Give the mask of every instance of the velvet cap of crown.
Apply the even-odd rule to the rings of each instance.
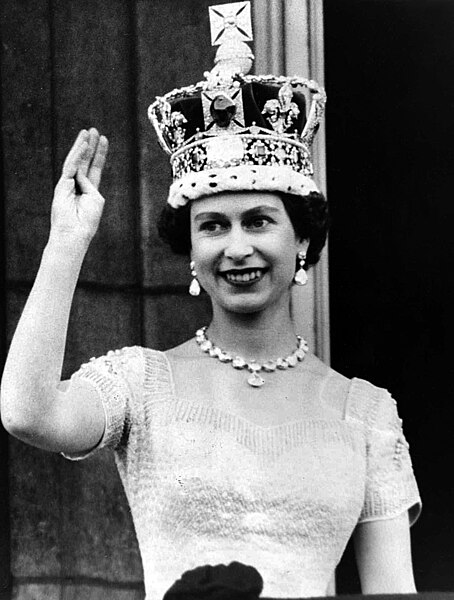
[[[313,170],[310,148],[322,117],[326,100],[326,93],[315,81],[296,76],[248,75],[254,57],[246,42],[252,40],[250,2],[237,2],[209,7],[212,43],[219,46],[212,71],[204,73],[206,79],[190,86],[176,89],[162,96],[158,96],[148,110],[148,116],[154,127],[161,147],[170,156],[173,178],[167,202],[175,208],[201,197],[227,191],[259,191],[284,192],[302,196],[319,190],[313,179]],[[311,101],[307,115],[307,97]]]

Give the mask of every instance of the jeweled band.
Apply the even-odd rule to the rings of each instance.
[[[313,176],[313,167],[311,162],[309,148],[295,138],[283,138],[262,130],[256,134],[253,127],[252,132],[225,136],[205,136],[200,133],[200,139],[186,145],[174,153],[171,158],[172,172],[175,179],[191,173],[209,169],[224,168],[234,166],[247,165],[287,166],[307,176]]]

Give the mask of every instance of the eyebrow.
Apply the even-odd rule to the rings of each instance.
[[[281,212],[279,208],[273,206],[265,205],[260,205],[247,210],[242,213],[242,218],[247,218],[265,212],[276,214]],[[196,215],[194,219],[195,222],[202,220],[209,219],[222,219],[226,218],[225,213],[215,212],[203,212]]]

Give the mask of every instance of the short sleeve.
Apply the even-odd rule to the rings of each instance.
[[[103,447],[117,448],[126,440],[131,421],[132,406],[134,398],[140,391],[140,375],[143,370],[140,348],[136,347],[128,347],[120,350],[110,351],[104,356],[93,358],[87,363],[82,365],[78,371],[71,376],[71,383],[77,385],[78,381],[87,382],[95,388],[102,403],[105,417],[105,427],[103,436],[96,448],[86,453],[79,455],[62,454],[66,458],[73,460],[80,460],[86,458]]]
[[[421,509],[421,501],[412,465],[408,444],[403,433],[402,422],[398,415],[396,403],[389,393],[384,390],[376,388],[377,394],[369,419],[369,425],[367,447],[367,466],[365,500],[359,522],[387,519],[396,517],[405,511],[409,511],[410,524],[414,523],[419,516]]]

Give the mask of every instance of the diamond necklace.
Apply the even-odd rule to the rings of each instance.
[[[196,332],[196,341],[202,351],[224,363],[231,363],[232,367],[239,370],[246,369],[251,373],[247,380],[248,384],[254,387],[262,387],[266,381],[259,375],[259,371],[272,372],[278,369],[283,370],[296,366],[300,362],[304,360],[308,347],[307,343],[301,336],[297,336],[297,348],[288,357],[267,361],[261,364],[255,361],[254,359],[249,362],[239,356],[234,357],[213,344],[206,335],[207,325]]]

